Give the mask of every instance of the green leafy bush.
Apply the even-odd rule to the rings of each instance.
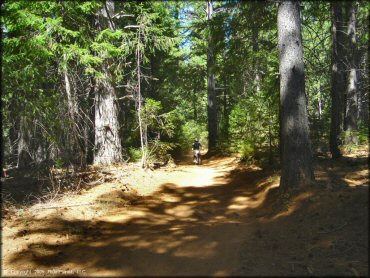
[[[148,161],[149,163],[154,162],[167,162],[168,158],[168,153],[177,145],[173,144],[175,143],[163,142],[157,139],[150,141],[149,144]]]
[[[139,148],[130,147],[129,149],[128,147],[128,152],[130,159],[131,162],[136,162],[140,160],[142,155],[141,153],[141,149]]]
[[[368,125],[364,124],[360,126],[359,132],[358,136],[359,144],[368,144],[369,140],[369,129]]]
[[[238,153],[240,154],[240,158],[242,161],[246,161],[250,162],[253,158],[254,153],[254,149],[252,144],[248,142],[243,142],[239,147],[239,151]]]

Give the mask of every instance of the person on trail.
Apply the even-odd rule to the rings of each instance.
[[[195,139],[193,145],[192,144],[193,155],[194,163],[200,164],[199,163],[201,162],[199,161],[200,159],[200,150],[202,146],[198,139]],[[197,156],[199,156],[199,159],[198,161]]]

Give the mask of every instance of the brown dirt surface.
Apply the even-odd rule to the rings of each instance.
[[[311,187],[279,193],[279,171],[271,167],[246,166],[234,158],[228,157],[209,159],[202,165],[182,165],[145,171],[134,165],[118,165],[100,170],[93,185],[77,192],[22,208],[18,207],[7,213],[3,213],[2,226],[2,276],[217,276],[365,276],[369,274],[369,244],[368,235],[369,177],[367,151],[344,157],[336,162],[323,157],[315,160],[315,174],[317,182]],[[3,189],[7,192],[25,190],[25,180],[5,180]]]

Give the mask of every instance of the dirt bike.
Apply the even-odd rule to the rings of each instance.
[[[194,150],[194,163],[198,165],[202,164],[201,163],[201,155],[200,150]]]

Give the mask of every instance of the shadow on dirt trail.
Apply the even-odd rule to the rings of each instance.
[[[197,183],[197,177],[191,177],[187,186],[170,183],[162,184],[159,191],[152,195],[134,200],[129,208],[116,208],[99,221],[89,220],[67,220],[58,212],[52,220],[34,220],[33,227],[29,229],[26,236],[39,236],[41,240],[28,244],[27,250],[16,253],[9,261],[9,265],[26,266],[47,270],[53,269],[84,270],[83,275],[136,276],[187,276],[194,275],[206,276],[221,275],[225,276],[286,275],[366,275],[368,271],[368,186],[349,186],[344,175],[335,175],[336,170],[348,173],[347,165],[336,165],[332,173],[346,185],[340,189],[328,188],[318,185],[301,192],[293,192],[282,195],[276,194],[278,180],[276,171],[241,166],[231,171],[230,165],[214,162],[201,166],[204,170],[217,171],[212,182],[206,186]],[[355,169],[363,171],[363,163]],[[321,182],[327,182],[323,174]],[[24,236],[21,231],[18,236]]]

